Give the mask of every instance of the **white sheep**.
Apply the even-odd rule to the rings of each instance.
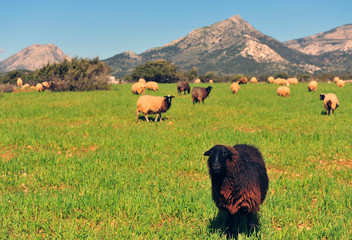
[[[18,78],[17,81],[17,85],[18,87],[22,87],[23,83],[22,79],[20,78]]]
[[[201,82],[202,81],[198,78],[196,79],[195,79],[194,83],[196,84],[200,84]]]
[[[175,98],[176,97],[170,95],[162,97],[146,95],[145,95],[138,97],[137,106],[137,111],[136,122],[138,121],[139,115],[140,113],[144,113],[145,118],[149,123],[149,120],[147,116],[147,114],[157,114],[155,121],[155,123],[160,115],[160,121],[162,121],[161,113],[163,113],[167,111],[171,106],[171,102],[173,98]]]
[[[335,94],[331,93],[323,94],[324,93],[320,94],[320,100],[324,100],[324,106],[327,111],[327,115],[329,115],[335,111],[339,105],[339,102],[337,96]]]
[[[256,77],[252,77],[250,80],[250,83],[258,83],[258,81]]]
[[[145,84],[142,82],[138,82],[133,84],[131,89],[133,93],[138,94],[136,95],[143,94],[145,91]]]
[[[42,84],[41,83],[37,83],[35,87],[38,93],[39,92],[43,92],[44,90],[44,88]]]
[[[288,87],[284,86],[283,87],[279,87],[277,90],[277,93],[279,96],[288,97],[290,96],[290,89]]]
[[[149,90],[157,91],[158,89],[158,83],[154,81],[148,81],[145,86],[145,88],[147,88]]]
[[[234,94],[237,94],[238,90],[239,92],[240,87],[238,83],[239,82],[233,82],[230,87],[230,88]]]
[[[336,86],[343,88],[341,87],[345,87],[345,82],[342,80],[338,80],[336,84],[338,85]]]
[[[317,81],[313,80],[309,82],[308,85],[308,90],[313,92],[314,90],[314,93],[317,89],[318,85]]]
[[[273,83],[275,79],[274,78],[273,76],[269,76],[267,80],[268,80],[268,83]]]
[[[298,84],[298,79],[296,78],[288,78],[287,81],[289,84]]]

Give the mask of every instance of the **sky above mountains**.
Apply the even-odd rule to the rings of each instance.
[[[132,51],[139,53],[151,48],[161,46],[186,35],[194,29],[206,26],[228,18],[234,15],[239,15],[259,31],[280,41],[285,41],[304,37],[329,30],[339,26],[352,23],[352,0],[303,0],[289,1],[275,0],[271,1],[255,0],[244,1],[230,0],[196,0],[192,1],[138,0],[123,1],[103,0],[98,1],[86,0],[30,0],[0,0],[0,60],[4,60],[14,54],[35,43],[42,44],[52,43],[59,47],[64,53],[72,57],[73,56],[105,59],[125,51]]]

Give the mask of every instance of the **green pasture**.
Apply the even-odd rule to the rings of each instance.
[[[193,105],[190,95],[177,95],[176,84],[160,84],[158,93],[147,90],[146,94],[163,96],[171,94],[176,96],[169,111],[163,114],[163,122],[146,122],[142,116],[135,124],[137,95],[131,94],[131,84],[113,86],[110,91],[80,92],[29,92],[0,94],[0,239],[226,239],[224,222],[211,198],[211,186],[204,152],[216,144],[234,145],[240,143],[252,144],[260,148],[266,163],[270,181],[268,194],[259,214],[261,225],[257,237],[263,239],[351,239],[352,233],[352,87],[349,82],[345,88],[339,88],[334,84],[320,83],[316,93],[308,92],[306,82],[290,86],[291,98],[284,98],[276,95],[277,86],[262,83],[242,85],[238,95],[231,94],[229,84],[216,84],[204,104]],[[335,92],[341,104],[332,116],[327,116],[318,95],[322,93]],[[258,239],[255,235],[250,236],[240,235],[239,239]]]

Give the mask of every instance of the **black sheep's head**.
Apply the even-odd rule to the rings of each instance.
[[[206,90],[208,93],[208,95],[211,91],[213,87],[209,86],[206,88]]]
[[[169,96],[164,96],[164,102],[165,100],[167,104],[170,105],[171,105],[171,102],[174,97],[175,99],[175,96],[167,95]]]
[[[204,153],[204,156],[209,156],[208,162],[208,166],[211,173],[212,174],[220,174],[226,172],[226,165],[227,159],[232,158],[233,154],[226,146],[222,145],[216,145]]]
[[[320,94],[320,100],[324,100],[325,98],[325,94],[321,93],[323,94]]]

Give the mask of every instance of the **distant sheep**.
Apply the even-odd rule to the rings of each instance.
[[[290,89],[288,87],[284,86],[283,87],[279,87],[277,90],[277,94],[280,96],[286,97],[290,97]]]
[[[265,163],[261,154],[258,149],[253,146],[243,144],[232,146],[216,145],[212,148],[204,153],[204,156],[209,156],[208,163],[209,173],[212,184],[212,198],[219,210],[227,214],[226,224],[227,228],[227,238],[234,237],[237,239],[241,220],[246,222],[247,228],[251,234],[258,227],[258,223],[254,215],[260,210],[260,206],[264,201],[268,190],[269,182]]]
[[[337,84],[337,82],[341,79],[337,76],[335,76],[333,80],[333,82]]]
[[[190,93],[190,84],[189,86],[188,82],[183,81],[179,81],[177,85],[177,90],[179,94],[184,93],[182,94],[186,94],[186,92]]]
[[[343,80],[339,80],[337,83],[337,86],[343,88],[341,87],[345,87],[345,82]]]
[[[238,83],[239,82],[233,82],[230,87],[231,91],[235,94],[237,94],[240,89],[240,87]]]
[[[45,81],[43,82],[42,83],[42,84],[45,90],[46,89],[50,89],[52,87],[52,83],[50,82]]]
[[[157,91],[158,89],[158,83],[154,81],[148,81],[145,86],[145,88],[147,88],[149,90]]]
[[[41,83],[37,83],[35,87],[37,92],[43,92],[44,90],[44,88],[42,84]]]
[[[133,84],[131,89],[133,93],[137,94],[138,95],[143,94],[145,91],[145,84],[142,82],[138,82]]]
[[[193,104],[200,102],[204,103],[204,100],[207,98],[211,91],[212,87],[210,86],[206,87],[208,88],[200,87],[194,87],[192,90],[192,100]]]
[[[273,83],[274,81],[275,80],[273,76],[269,76],[271,77],[268,77],[268,83]]]
[[[195,79],[194,83],[196,84],[200,84],[201,82],[202,81],[198,78],[199,79]]]
[[[288,85],[288,81],[286,79],[280,78],[278,78],[276,79],[272,82],[278,85]]]
[[[23,85],[21,89],[25,89],[30,88],[30,85],[27,83]]]
[[[160,115],[160,120],[162,123],[162,119],[161,114],[167,111],[171,106],[171,102],[173,98],[175,98],[176,97],[170,95],[162,97],[146,95],[145,95],[138,97],[137,106],[137,110],[136,123],[138,120],[140,112],[141,113],[143,113],[148,123],[149,121],[147,114],[157,114],[155,121],[155,123]]]
[[[241,84],[247,84],[248,81],[246,77],[243,77],[239,79],[238,83]]]
[[[327,115],[329,115],[333,113],[338,108],[339,104],[339,102],[337,96],[335,94],[331,93],[323,94],[324,93],[320,94],[320,100],[324,100],[324,106],[327,111]]]
[[[287,81],[289,84],[298,84],[298,82],[299,82],[297,78],[288,78]]]
[[[145,79],[141,78],[139,78],[138,82],[146,84],[146,83]]]
[[[17,81],[17,87],[22,87],[23,86],[23,82],[21,78],[18,78]]]
[[[250,81],[250,83],[258,83],[258,81],[256,77],[252,77]]]
[[[313,80],[309,82],[308,85],[308,90],[314,92],[317,90],[318,85],[317,81]]]
[[[209,80],[209,84],[213,84],[213,80]]]

